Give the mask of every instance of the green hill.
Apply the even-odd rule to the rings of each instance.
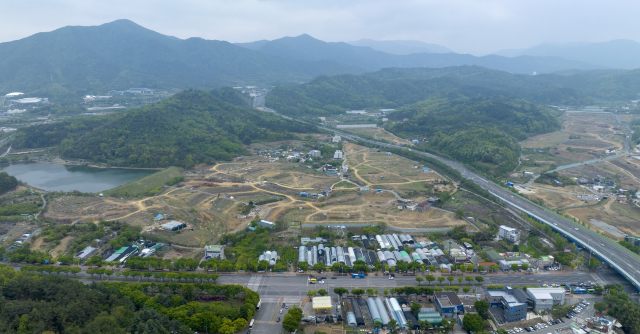
[[[432,97],[444,95],[451,96],[480,97],[507,95],[513,96],[544,104],[581,105],[590,104],[597,100],[612,101],[627,101],[640,98],[640,70],[621,71],[617,70],[578,71],[567,74],[544,74],[535,76],[509,73],[476,66],[460,66],[456,67],[424,69],[420,68],[402,69],[390,68],[363,75],[344,74],[331,76],[320,76],[305,84],[294,86],[281,86],[276,88],[267,96],[266,105],[281,113],[291,115],[323,116],[341,114],[350,109],[400,108]]]
[[[429,142],[423,142],[418,146],[431,151],[436,151],[461,161],[472,165],[478,169],[495,174],[503,174],[514,169],[517,165],[520,149],[518,141],[526,139],[530,134],[545,133],[561,129],[561,123],[557,117],[559,113],[551,108],[516,98],[499,96],[488,98],[458,98],[454,99],[434,98],[417,103],[397,112],[391,113],[389,117],[394,121],[388,123],[385,129],[403,138],[427,138]]]
[[[13,144],[15,148],[55,147],[64,158],[88,159],[117,166],[156,167],[178,166],[189,168],[199,163],[211,163],[218,160],[230,160],[233,156],[249,154],[243,145],[256,141],[271,141],[296,138],[291,132],[313,132],[315,127],[284,119],[273,114],[236,106],[225,101],[236,102],[242,104],[243,98],[232,90],[227,89],[208,92],[195,90],[184,91],[153,105],[106,116],[80,117],[54,123],[21,128],[17,131]]]

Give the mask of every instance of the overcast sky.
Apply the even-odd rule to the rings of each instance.
[[[439,44],[461,53],[484,54],[502,49],[524,48],[545,42],[565,43],[582,41],[597,42],[619,39],[640,40],[640,1],[564,0],[333,0],[177,0],[170,1],[120,0],[98,1],[76,0],[19,0],[2,2],[3,7],[0,11],[0,43],[23,38],[38,32],[49,31],[68,25],[98,25],[118,19],[128,19],[155,31],[181,38],[198,37],[236,42],[245,42],[263,39],[275,39],[285,36],[295,36],[306,33],[324,41],[350,41],[366,38],[381,40],[410,39]]]

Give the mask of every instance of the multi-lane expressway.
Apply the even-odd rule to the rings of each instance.
[[[582,246],[616,270],[640,290],[640,257],[632,253],[614,241],[586,228],[555,213],[539,206],[499,186],[475,173],[459,163],[438,156],[433,154],[398,145],[385,143],[360,137],[354,134],[328,128],[323,129],[339,134],[343,137],[360,140],[377,146],[403,149],[436,159],[460,172],[462,176],[473,181],[506,203],[528,214],[539,221],[548,225],[571,240]]]

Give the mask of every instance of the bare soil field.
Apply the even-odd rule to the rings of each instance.
[[[630,157],[625,157],[617,159],[608,161],[612,164],[626,171],[636,179],[640,179],[640,160],[635,159]]]
[[[576,206],[590,204],[594,204],[594,201],[588,202],[580,200],[577,196],[573,195],[565,194],[537,189],[531,189],[536,193],[526,196],[533,200],[540,198],[545,202],[548,208],[554,209],[572,206]]]
[[[569,160],[573,162],[580,162],[590,160],[595,158],[595,156],[583,151],[575,150],[569,150],[567,145],[562,144],[557,146],[550,150],[550,154],[551,153],[560,157],[561,158]]]
[[[593,219],[605,222],[631,235],[635,235],[640,227],[640,209],[630,201],[626,204],[620,203],[615,203],[614,199],[610,199],[604,204],[591,207],[570,209],[563,211],[566,213],[579,219],[580,221],[585,222],[590,225],[590,220]],[[595,226],[591,228],[598,230]]]

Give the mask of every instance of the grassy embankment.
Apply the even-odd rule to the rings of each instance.
[[[122,196],[127,194],[130,196],[136,196],[146,194],[152,190],[163,186],[172,179],[181,175],[183,169],[180,167],[176,167],[172,166],[163,170],[143,177],[134,181],[129,182],[117,187],[104,192],[104,196]]]

